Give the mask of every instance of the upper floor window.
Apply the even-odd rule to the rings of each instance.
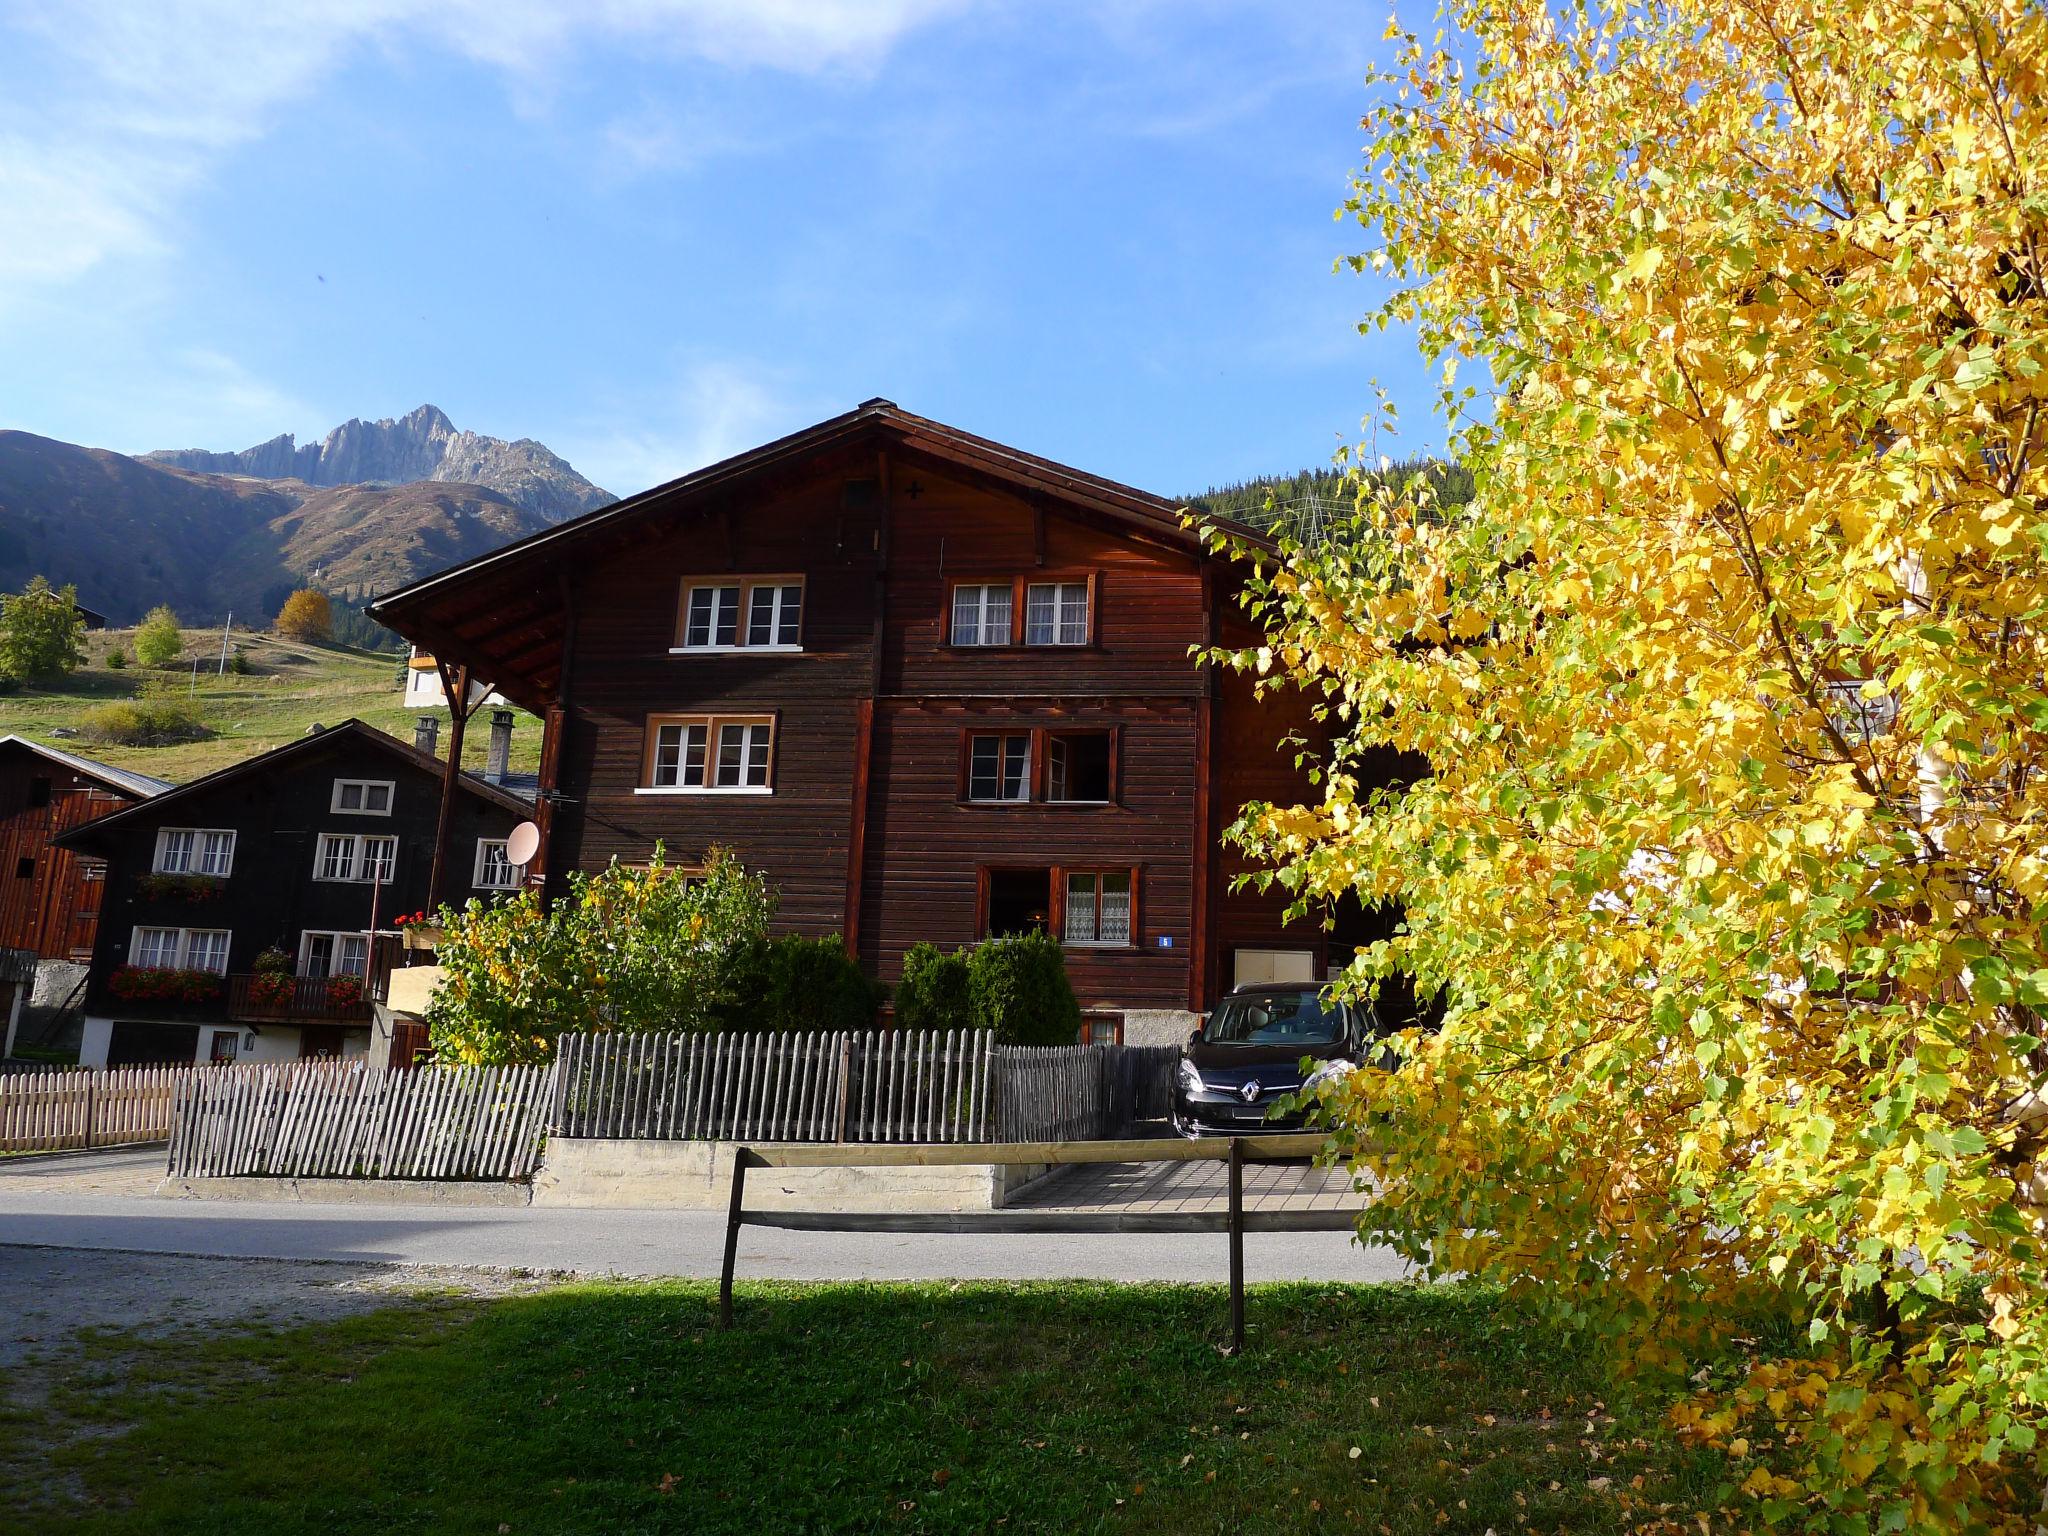
[[[1025,733],[1009,734],[973,734],[969,739],[967,798],[972,801],[1022,801],[1029,798],[1030,776],[1030,736]]]
[[[654,717],[649,720],[642,793],[769,793],[774,731],[773,717]]]
[[[337,814],[390,815],[395,785],[393,781],[375,781],[348,779],[336,779],[333,785],[331,810]]]
[[[1009,645],[1012,640],[1012,586],[1006,583],[964,584],[954,587],[951,629],[951,644],[958,646]]]
[[[1093,610],[1095,579],[1091,572],[1047,577],[1019,576],[1004,580],[970,579],[952,585],[946,625],[947,642],[954,647],[999,647],[1021,645],[1032,647],[1085,646],[1094,641]]]
[[[320,839],[314,878],[326,881],[390,884],[394,874],[397,840],[393,835],[323,834]]]
[[[309,978],[328,978],[339,976],[365,977],[367,973],[368,937],[360,932],[306,930],[302,934],[297,975]]]
[[[1052,729],[1040,727],[1028,730],[968,731],[964,737],[960,798],[971,803],[1041,801],[1049,804],[1108,805],[1115,801],[1117,732],[1114,728]]]
[[[232,870],[236,833],[231,829],[163,828],[158,832],[153,871],[162,874],[193,874],[226,877]]]
[[[1086,645],[1090,638],[1089,582],[1085,581],[1033,582],[1026,586],[1025,643],[1029,645]]]
[[[764,577],[739,580],[689,582],[684,589],[676,651],[750,649],[800,649],[804,585],[802,577]]]
[[[507,840],[479,839],[473,881],[474,888],[499,891],[516,889],[524,874],[524,866],[514,864],[509,860]]]
[[[142,969],[184,969],[226,974],[231,933],[227,930],[137,927],[131,936],[130,963]]]

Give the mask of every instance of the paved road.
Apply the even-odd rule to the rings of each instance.
[[[155,1199],[148,1195],[162,1154],[116,1152],[0,1168],[0,1243],[200,1255],[578,1271],[591,1274],[715,1276],[724,1240],[721,1214],[695,1211],[384,1207]],[[1031,1279],[1079,1278],[1220,1282],[1227,1276],[1223,1235],[939,1235],[806,1233],[749,1227],[741,1235],[738,1270],[743,1277],[803,1279]],[[1246,1276],[1253,1281],[1291,1279],[1389,1280],[1406,1276],[1406,1266],[1390,1252],[1363,1248],[1345,1233],[1265,1234],[1246,1237]]]

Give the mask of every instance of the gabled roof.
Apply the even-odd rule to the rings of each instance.
[[[1137,537],[1201,556],[1200,537],[1183,523],[1181,504],[918,416],[885,399],[871,399],[852,410],[417,581],[375,600],[366,610],[425,650],[451,661],[467,661],[508,697],[537,711],[546,707],[562,636],[560,581],[572,558],[639,536],[644,524],[718,502],[720,492],[839,448],[874,442],[1023,495],[1044,497],[1067,510],[1111,522]],[[1262,543],[1257,531],[1231,523],[1233,530]]]
[[[149,799],[175,788],[170,781],[104,764],[15,734],[0,737],[0,748],[13,744],[73,771],[98,780],[110,788],[143,799]]]
[[[446,770],[443,760],[352,717],[332,727],[320,728],[285,745],[212,772],[181,786],[168,786],[151,800],[83,824],[53,839],[58,846],[85,851],[106,831],[123,827],[128,822],[232,782],[289,765],[295,760],[336,745],[340,738],[354,738],[437,777]],[[464,790],[525,818],[533,809],[532,801],[465,770],[458,777],[458,785]]]

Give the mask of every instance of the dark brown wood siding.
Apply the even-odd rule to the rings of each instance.
[[[563,793],[573,802],[557,816],[555,867],[600,870],[610,862],[645,863],[659,842],[669,863],[694,863],[713,843],[733,847],[779,891],[778,928],[813,934],[843,930],[859,703],[872,689],[879,492],[873,460],[821,466],[819,472],[722,515],[690,519],[657,541],[577,573],[574,653],[569,664],[568,728],[561,767]],[[776,721],[770,795],[642,795],[648,718],[658,714],[764,715]],[[800,652],[671,654],[685,580],[801,575],[805,589]]]
[[[104,887],[102,866],[50,845],[52,837],[134,803],[136,797],[36,753],[16,742],[0,746],[0,948],[24,949],[48,959],[86,960],[91,954]]]
[[[896,467],[882,692],[898,696],[1029,695],[1195,696],[1202,686],[1187,651],[1201,636],[1203,599],[1200,569],[1194,558],[1014,497],[974,488],[910,464]],[[948,643],[949,591],[955,580],[1073,580],[1091,576],[1096,580],[1092,640],[1084,647],[955,648]]]
[[[1187,996],[1191,934],[1194,707],[1185,701],[1130,701],[1051,709],[972,703],[887,704],[879,714],[871,768],[877,787],[868,816],[862,960],[886,981],[899,976],[903,952],[921,940],[951,948],[978,940],[980,875],[985,868],[1136,870],[1134,943],[1127,949],[1068,948],[1068,971],[1083,1006],[1183,1007]],[[959,797],[962,738],[967,731],[1028,731],[1034,728],[1113,728],[1118,735],[1119,779],[1116,801],[1108,805],[968,804]]]

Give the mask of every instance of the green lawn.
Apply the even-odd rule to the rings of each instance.
[[[743,1286],[736,1330],[714,1331],[714,1289],[699,1283],[580,1286],[488,1303],[443,1298],[286,1332],[91,1340],[87,1361],[48,1401],[0,1420],[0,1502],[19,1532],[650,1532],[725,1533],[878,1531],[1399,1532],[1698,1530],[1690,1511],[1713,1504],[1723,1464],[1675,1447],[1648,1409],[1607,1399],[1588,1360],[1484,1289],[1299,1285],[1253,1289],[1247,1356],[1221,1356],[1226,1298],[1215,1286]]]
[[[312,724],[334,724],[352,716],[410,742],[420,712],[405,707],[399,677],[403,655],[306,644],[237,628],[230,643],[243,649],[252,669],[248,675],[219,674],[220,630],[185,630],[185,656],[175,668],[147,669],[135,666],[132,630],[100,631],[87,636],[88,663],[58,685],[0,695],[0,735],[16,733],[108,763],[181,783],[303,736]],[[212,734],[205,740],[151,748],[124,747],[52,735],[54,728],[76,728],[96,705],[135,696],[146,680],[182,696],[196,697]],[[512,767],[529,771],[538,765],[542,724],[536,717],[516,711]],[[487,715],[473,716],[465,745],[464,766],[481,771],[488,742]],[[131,664],[117,670],[104,665],[111,650],[119,647]],[[448,713],[440,708],[441,742],[448,740]]]

